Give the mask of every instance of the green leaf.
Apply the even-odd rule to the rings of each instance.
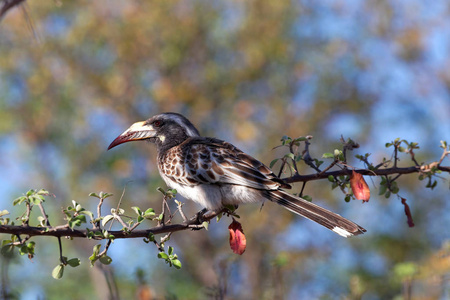
[[[39,205],[41,203],[41,199],[35,195],[33,195],[29,197],[30,203],[32,203],[36,205]]]
[[[22,245],[20,248],[19,253],[21,255],[27,254],[28,252],[28,247],[26,245]]]
[[[169,257],[165,252],[161,252],[159,253],[158,254],[158,258],[163,259],[168,259]]]
[[[295,155],[293,153],[289,153],[287,154],[283,157],[288,158],[289,158],[293,160],[295,160]]]
[[[78,213],[83,214],[89,216],[91,219],[92,221],[94,218],[94,216],[92,212],[87,210],[83,210]]]
[[[155,235],[153,233],[149,233],[148,239],[150,239],[148,240],[152,242],[155,241]]]
[[[101,244],[96,244],[93,248],[93,253],[96,257],[99,253],[99,251],[101,247]]]
[[[304,195],[300,198],[304,198],[303,199],[308,201],[311,202],[312,202],[312,197],[308,195]]]
[[[169,246],[168,250],[168,254],[169,256],[173,254],[173,250],[174,250],[172,246]]]
[[[381,195],[385,194],[387,190],[387,186],[382,184],[381,186],[380,184],[379,195]]]
[[[270,163],[269,167],[272,168],[274,168],[272,167],[276,164],[275,163],[280,159],[278,158],[275,159],[270,162]]]
[[[69,260],[68,259],[67,264],[72,267],[76,267],[80,265],[80,259],[78,258],[73,258]]]
[[[164,189],[160,187],[158,187],[157,190],[158,191],[162,193],[164,195],[166,195],[166,193]]]
[[[326,159],[330,158],[334,159],[335,155],[334,157],[334,154],[330,153],[324,153],[322,156],[322,158],[326,158]]]
[[[209,224],[209,222],[205,221],[203,223],[202,221],[202,226],[207,230],[208,230]]]
[[[0,217],[2,217],[2,216],[10,214],[9,211],[5,210],[1,210],[3,211],[0,211]]]
[[[54,268],[52,272],[52,277],[56,279],[58,279],[62,278],[64,270],[64,265],[62,264],[60,264]]]
[[[308,139],[305,137],[299,137],[294,140],[296,142],[306,141]]]
[[[69,227],[72,229],[77,226],[79,226],[83,223],[86,223],[86,219],[85,215],[78,215],[72,218],[68,221]]]
[[[219,222],[223,215],[222,213],[221,213],[217,215],[216,218],[216,222]]]
[[[155,212],[153,208],[148,208],[144,213],[144,214],[153,213]]]
[[[172,260],[171,262],[176,269],[181,269],[182,267],[182,263],[177,259]]]
[[[293,140],[291,138],[285,135],[281,138],[282,145],[286,145],[284,144],[289,143]]]
[[[26,196],[22,196],[17,198],[13,201],[13,205],[16,206],[14,205],[19,205],[28,198]]]
[[[144,212],[143,216],[148,219],[150,219],[154,217],[155,215],[154,209],[153,208],[149,208]]]
[[[105,199],[112,196],[114,195],[106,192],[101,191],[98,196],[103,199]]]
[[[40,189],[36,194],[44,196],[47,196],[51,194],[46,190],[44,189]]]
[[[321,163],[322,165],[324,161],[321,161],[317,159],[314,159],[315,162],[317,167],[320,167]]]
[[[139,207],[135,206],[131,207],[131,209],[139,216],[143,215],[142,214],[142,213]]]
[[[177,193],[177,190],[175,189],[169,189],[167,192],[172,194],[174,197]]]
[[[112,258],[106,255],[103,255],[103,256],[99,258],[99,260],[102,264],[107,265],[111,264],[112,260]]]
[[[397,185],[395,185],[391,187],[391,191],[393,194],[397,194],[399,191],[399,189]]]
[[[94,192],[93,192],[88,195],[92,197],[100,198],[99,195],[98,195]]]
[[[32,241],[27,244],[28,252],[30,253],[34,253],[35,245],[35,243],[36,242]]]
[[[99,249],[100,251],[101,244],[98,244],[93,247],[93,253],[89,258],[91,265],[92,266],[94,266],[95,261],[98,259]]]

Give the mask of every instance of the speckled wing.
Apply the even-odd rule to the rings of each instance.
[[[207,138],[190,138],[180,145],[171,149],[167,154],[164,164],[164,174],[180,184],[188,185],[207,184],[230,184],[244,186],[257,189],[270,190],[276,190],[281,187],[286,188],[290,188],[290,186],[274,175],[272,171],[262,163],[254,158],[246,154],[234,146],[226,142],[217,139]]]

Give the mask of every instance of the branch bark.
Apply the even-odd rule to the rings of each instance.
[[[311,174],[304,175],[296,174],[294,176],[282,179],[287,183],[304,182],[316,180],[324,179],[331,175],[332,176],[341,176],[350,175],[352,170],[350,169],[344,169],[324,173],[323,172]],[[407,174],[425,172],[420,166],[414,166],[402,168],[396,167],[383,169],[373,170],[356,170],[354,171],[363,175],[372,176],[382,176],[394,174]],[[437,166],[437,169],[444,172],[450,173],[450,167],[446,166]]]
[[[146,229],[138,230],[134,230],[130,232],[126,232],[121,230],[113,231],[109,231],[109,234],[114,235],[115,239],[138,238],[142,237],[143,238],[149,237],[150,234],[160,234],[180,231],[189,229],[196,230],[204,228],[202,225],[203,222],[211,220],[221,213],[223,211],[217,211],[200,218],[196,215],[187,221],[179,224],[161,225]],[[67,225],[54,227],[37,227],[27,226],[5,225],[0,225],[0,234],[8,234],[34,236],[42,236],[63,237],[68,236],[76,238],[88,238],[88,230],[84,229],[70,229]],[[100,240],[105,238],[95,236],[92,239]]]

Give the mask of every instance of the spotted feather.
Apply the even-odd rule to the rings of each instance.
[[[181,144],[170,149],[160,158],[161,172],[166,176],[171,176],[177,183],[185,185],[212,184],[231,184],[245,186],[252,188],[264,190],[276,190],[281,187],[286,188],[290,188],[290,186],[274,175],[272,171],[262,163],[248,155],[229,143],[217,139],[209,138],[197,138],[193,137],[188,139]],[[174,173],[169,167],[174,165],[174,161],[181,162],[177,165],[180,170]]]

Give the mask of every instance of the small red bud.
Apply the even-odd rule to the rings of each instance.
[[[229,237],[230,246],[234,253],[241,255],[243,254],[246,248],[246,238],[243,232],[242,225],[233,218],[233,222],[230,224],[228,228],[229,228],[230,238]]]
[[[350,185],[354,195],[356,199],[361,200],[364,202],[368,202],[370,198],[370,190],[366,182],[361,174],[356,172],[353,169],[350,179]]]

